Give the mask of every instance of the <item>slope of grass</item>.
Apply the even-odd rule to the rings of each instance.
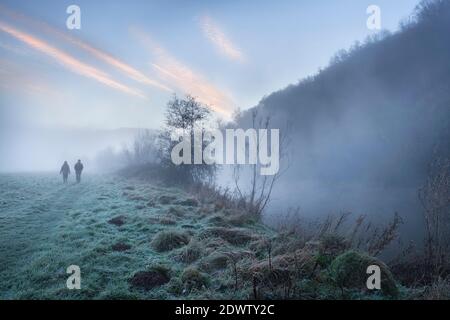
[[[18,175],[0,175],[0,204],[0,299],[32,299],[157,298],[197,297],[200,293],[187,292],[183,286],[179,291],[176,287],[186,268],[218,250],[243,250],[227,241],[207,233],[208,243],[202,242],[196,253],[192,253],[196,236],[214,227],[208,220],[210,216],[200,212],[203,207],[198,207],[191,197],[180,190],[154,186],[136,181],[128,181],[117,177],[87,176],[81,184],[62,185],[58,176],[22,174]],[[171,279],[169,283],[151,290],[145,290],[145,281],[131,281],[138,272],[149,272],[156,266],[167,266],[167,276]],[[66,285],[66,267],[77,264],[81,270],[81,290],[67,290]],[[268,232],[264,226],[254,226],[255,232]],[[222,284],[212,281],[211,289]]]
[[[117,177],[87,176],[81,184],[62,185],[57,176],[41,174],[0,175],[0,299],[197,299],[298,298],[302,299],[391,298],[380,293],[370,293],[359,288],[344,288],[333,281],[331,262],[330,255],[315,243],[305,243],[295,235],[278,233],[256,221],[228,211],[205,199],[196,199],[180,190]],[[66,267],[77,264],[81,270],[81,290],[69,290],[66,286]],[[405,296],[407,289],[400,288],[400,297]],[[343,253],[333,251],[333,258]]]

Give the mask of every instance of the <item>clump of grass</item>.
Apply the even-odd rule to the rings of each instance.
[[[186,290],[199,289],[206,288],[209,284],[209,278],[207,274],[203,273],[196,268],[193,267],[189,267],[184,270],[181,276],[181,280]]]
[[[145,201],[148,200],[144,197],[140,195],[129,195],[128,198],[129,200],[134,201]]]
[[[108,223],[113,224],[117,226],[120,226],[124,224],[125,222],[125,218],[122,214],[121,216],[118,216],[113,218],[108,221]]]
[[[170,281],[170,270],[165,267],[157,265],[150,268],[150,270],[137,272],[129,281],[130,285],[135,288],[143,289],[147,291],[165,284]]]
[[[156,205],[155,201],[152,199],[148,201],[146,205],[148,207],[155,207]]]
[[[223,210],[225,207],[224,203],[222,202],[217,202],[216,204],[215,202],[214,209],[215,212]]]
[[[245,273],[253,276],[257,275],[261,278],[267,280],[271,280],[272,276],[274,277],[273,281],[274,280],[278,281],[280,277],[288,277],[290,270],[294,269],[295,262],[294,259],[294,255],[282,255],[271,258],[273,259],[266,259],[252,264]]]
[[[127,251],[127,250],[131,249],[131,246],[127,244],[120,242],[117,243],[112,246],[112,250],[115,251],[119,251],[119,252],[123,251]]]
[[[206,251],[211,252],[217,249],[218,248],[224,247],[228,247],[228,242],[224,240],[221,238],[209,238],[204,240],[206,241],[205,245]],[[204,239],[200,240],[203,241],[203,240]]]
[[[251,283],[253,287],[252,297],[255,299],[289,299],[294,297],[298,298],[300,292],[298,283],[305,279],[312,278],[316,279],[315,272],[317,266],[316,259],[317,251],[311,251],[307,248],[300,249],[279,255],[272,256],[270,253],[270,241],[266,240],[268,251],[267,255],[263,259],[259,260],[250,259],[248,265],[240,267],[242,278],[246,281]]]
[[[396,279],[403,285],[410,287],[421,287],[428,288],[441,280],[439,279],[450,279],[450,266],[448,263],[441,268],[436,270],[430,263],[428,257],[417,252],[415,246],[411,243],[400,256],[391,261],[390,268]]]
[[[188,234],[185,232],[180,231],[176,229],[171,229],[173,230],[162,231],[158,233],[152,241],[151,244],[154,249],[159,252],[170,251],[177,248],[181,247],[189,243],[190,238]]]
[[[318,252],[317,261],[321,266],[325,267],[329,265],[337,256],[345,252],[349,248],[349,244],[347,240],[342,236],[335,234],[325,234],[320,238],[318,245]]]
[[[279,255],[283,254],[296,252],[297,250],[302,249],[307,245],[304,238],[292,232],[280,232],[277,236],[273,238],[272,243],[273,250],[273,255]]]
[[[175,199],[176,201],[176,197],[173,196],[163,195],[159,197],[159,202],[164,205],[172,203]]]
[[[330,280],[343,291],[345,289],[355,289],[363,291],[367,289],[366,285],[367,275],[366,271],[368,266],[373,265],[379,266],[381,271],[381,291],[386,295],[394,297],[398,296],[398,289],[395,281],[388,267],[381,261],[375,258],[360,252],[350,250],[338,256],[331,264],[328,270]]]
[[[256,256],[260,258],[264,257],[269,254],[269,251],[271,251],[271,245],[272,245],[267,239],[263,238],[259,238],[254,240],[249,243],[248,247],[255,255]]]
[[[194,239],[191,239],[188,245],[181,249],[181,252],[178,254],[177,259],[182,262],[187,263],[191,263],[197,261],[201,256],[204,249],[198,241]]]
[[[222,226],[222,227],[227,225],[227,222],[222,214],[214,214],[208,218],[207,221],[209,223],[216,226]]]
[[[226,254],[219,252],[215,251],[209,255],[202,260],[200,265],[201,265],[202,270],[209,272],[217,270],[219,270],[227,268],[229,262],[229,258]]]
[[[193,198],[188,198],[190,199],[187,199],[177,202],[178,205],[194,207],[198,207],[199,205],[199,201]]]
[[[179,279],[181,278],[173,277],[170,281],[167,286],[167,291],[172,294],[176,296],[178,296],[182,294],[184,289],[183,282]]]
[[[232,212],[232,213],[228,215],[227,214],[225,218],[228,223],[234,226],[242,226],[252,224],[254,224],[257,220],[256,216],[247,214],[248,213],[240,212]]]
[[[172,217],[169,216],[165,217],[160,217],[158,222],[163,225],[174,225],[176,224],[176,220]]]
[[[180,208],[173,206],[171,206],[168,211],[169,214],[179,217],[182,217],[184,214],[183,210],[180,209]]]
[[[427,287],[426,288],[424,292],[423,299],[428,300],[446,300],[450,299],[450,281],[447,279],[438,278],[433,284]]]

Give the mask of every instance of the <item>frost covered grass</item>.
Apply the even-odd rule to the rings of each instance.
[[[203,256],[218,250],[235,250],[234,246],[225,241],[209,248],[199,247],[200,243],[190,239],[213,226],[208,223],[208,216],[199,214],[198,203],[181,190],[150,185],[142,182],[126,180],[118,177],[86,176],[81,184],[63,185],[57,175],[37,174],[5,174],[0,176],[1,197],[0,202],[0,299],[89,299],[94,298],[117,299],[177,298],[181,293],[188,297],[199,295],[187,291],[197,286],[182,286],[177,291],[173,288],[177,278],[181,278],[186,268]],[[131,279],[138,273],[153,270],[155,265],[168,265],[167,272],[172,282],[147,290]],[[81,290],[67,290],[66,285],[66,268],[73,264],[81,267]]]
[[[237,212],[215,202],[213,198],[203,197],[199,194],[192,195],[182,190],[114,176],[86,176],[81,184],[63,185],[57,175],[41,174],[2,174],[0,180],[0,299],[273,299],[378,299],[436,297],[445,297],[447,283],[431,288],[408,289],[402,286],[390,272],[388,266],[363,252],[354,252],[337,237],[326,236],[312,241],[291,232],[277,232],[242,212]],[[383,273],[389,275],[389,292],[369,292],[364,288],[366,262],[383,265]],[[66,268],[71,265],[78,265],[81,270],[81,290],[66,289]],[[347,279],[360,279],[356,283]]]

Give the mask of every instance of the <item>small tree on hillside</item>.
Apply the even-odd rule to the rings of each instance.
[[[203,160],[202,164],[184,164],[176,165],[172,162],[171,153],[174,146],[178,144],[183,137],[190,136],[192,141],[194,141],[194,131],[199,130],[204,134],[204,127],[209,119],[210,115],[210,111],[207,106],[200,103],[193,96],[187,95],[183,100],[174,95],[167,105],[165,127],[160,137],[160,154],[161,162],[167,173],[167,177],[171,180],[186,184],[202,182],[213,178],[216,170],[215,165],[207,165]],[[202,150],[208,142],[204,137],[202,140]],[[194,146],[191,142],[191,158],[193,158],[194,152]],[[174,134],[181,137],[177,140],[172,140]]]
[[[184,130],[184,133],[189,133],[196,128],[200,128],[204,125],[206,120],[210,117],[210,111],[207,106],[203,105],[192,96],[188,95],[183,99],[179,99],[176,95],[167,103],[166,118],[166,126],[170,131],[175,130]]]

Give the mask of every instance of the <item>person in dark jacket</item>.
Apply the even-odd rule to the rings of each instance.
[[[78,160],[78,161],[75,165],[74,167],[76,175],[76,179],[77,183],[80,183],[81,181],[81,174],[84,167],[82,163],[81,164],[81,160]]]
[[[68,176],[70,173],[70,168],[67,162],[68,161],[64,161],[64,162],[59,173],[63,175],[63,183],[67,183],[68,177]]]

